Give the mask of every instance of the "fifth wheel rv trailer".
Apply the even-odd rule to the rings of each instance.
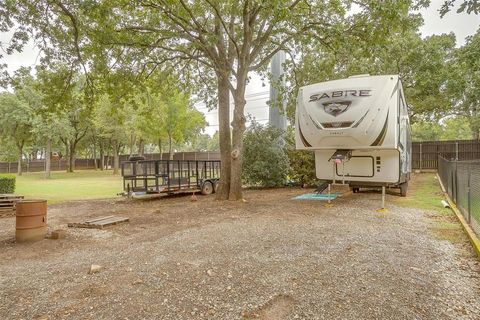
[[[411,169],[411,135],[408,111],[401,82],[398,75],[384,75],[380,76],[358,75],[345,79],[324,82],[302,87],[298,93],[296,113],[296,148],[315,151],[316,177],[331,182],[342,182],[350,185],[355,193],[361,187],[399,187],[402,197],[406,195]]]

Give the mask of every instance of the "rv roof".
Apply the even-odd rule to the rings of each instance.
[[[368,77],[371,75],[369,74],[360,74],[358,75],[354,75],[347,77],[350,78],[357,78],[364,77]]]
[[[323,87],[331,87],[339,85],[339,84],[344,85],[351,85],[352,83],[356,83],[356,81],[362,82],[364,81],[368,81],[381,78],[387,79],[388,78],[394,79],[398,79],[398,75],[373,75],[363,74],[365,75],[360,75],[352,76],[348,78],[344,79],[341,79],[331,80],[319,83],[316,83],[304,86],[302,89],[322,86]]]

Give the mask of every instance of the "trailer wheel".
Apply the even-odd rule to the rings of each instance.
[[[219,185],[219,181],[217,180],[213,182],[213,193],[217,193]]]
[[[353,193],[358,193],[359,192],[359,188],[357,187],[353,187],[352,190]]]
[[[408,182],[403,182],[405,183],[400,184],[400,194],[402,197],[406,197],[407,193],[408,186]]]
[[[201,193],[204,195],[209,195],[213,193],[213,186],[211,182],[209,181],[205,181],[207,182],[204,182],[201,189]]]

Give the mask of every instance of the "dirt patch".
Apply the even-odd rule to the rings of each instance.
[[[313,190],[286,188],[266,190],[247,190],[245,203],[215,201],[214,196],[198,196],[198,201],[192,202],[189,196],[147,201],[105,200],[73,202],[50,206],[48,216],[49,229],[68,229],[66,238],[58,240],[47,239],[33,244],[19,245],[13,241],[15,225],[13,216],[0,219],[0,319],[31,319],[39,316],[54,319],[138,319],[237,319],[257,317],[264,319],[477,319],[480,312],[480,267],[467,241],[445,241],[445,237],[438,237],[431,230],[443,215],[434,211],[398,207],[393,204],[394,196],[387,196],[388,212],[380,214],[376,211],[380,206],[380,194],[365,192],[347,195],[333,201],[333,207],[325,207],[323,201],[298,201],[291,198]],[[131,222],[102,230],[66,228],[66,224],[106,215],[127,216]],[[103,266],[98,273],[88,274],[91,264]]]

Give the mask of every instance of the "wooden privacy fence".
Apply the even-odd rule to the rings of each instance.
[[[220,152],[180,152],[174,154],[173,159],[176,160],[220,160]],[[22,172],[41,172],[45,170],[45,160],[26,160],[22,162]],[[95,159],[76,159],[75,164],[75,170],[91,170],[95,169]],[[51,171],[66,171],[68,164],[68,159],[63,159],[59,160],[51,160]],[[18,162],[0,162],[0,173],[16,173]],[[159,153],[153,153],[151,154],[145,154],[146,160],[152,160],[169,159],[169,153],[163,153],[161,157]],[[107,168],[110,168],[113,164],[113,156],[104,156],[104,162]],[[120,155],[120,162],[128,160],[129,155]],[[97,159],[97,167],[101,166],[100,159]]]
[[[480,140],[460,140],[456,141],[436,141],[412,142],[412,169],[438,169],[438,157],[440,156],[448,160],[460,160],[458,161],[480,159]],[[220,160],[220,152],[184,152],[174,153],[173,160]],[[37,172],[44,171],[45,167],[45,160],[34,160],[32,161],[23,161],[22,166],[24,172]],[[94,159],[76,159],[75,166],[76,170],[95,169],[95,164]],[[17,170],[17,162],[0,162],[0,173],[15,173]],[[62,171],[67,169],[67,159],[52,160],[51,171]],[[146,160],[152,160],[169,159],[169,153],[163,153],[161,157],[159,153],[145,154]],[[105,165],[110,168],[113,162],[113,158],[105,156]],[[120,155],[120,162],[128,160],[129,155]],[[100,166],[100,159],[97,159],[97,166]]]
[[[22,162],[22,172],[40,172],[45,170],[45,160],[26,160]],[[76,159],[75,164],[75,169],[83,170],[88,169],[95,169],[94,159]],[[0,162],[0,173],[16,173],[17,171],[18,162]],[[68,159],[63,159],[59,160],[51,160],[51,171],[65,171],[68,166]]]
[[[435,141],[413,142],[412,147],[412,169],[438,169],[438,157],[440,156],[448,160],[473,160],[480,159],[480,140],[455,140],[453,141]]]
[[[213,151],[209,152],[181,152],[173,154],[173,160],[220,160],[220,152]],[[153,153],[149,154],[145,154],[144,156],[146,160],[169,160],[170,158],[169,153],[163,153],[161,157],[159,153]],[[128,160],[129,155],[120,155],[120,162]]]

